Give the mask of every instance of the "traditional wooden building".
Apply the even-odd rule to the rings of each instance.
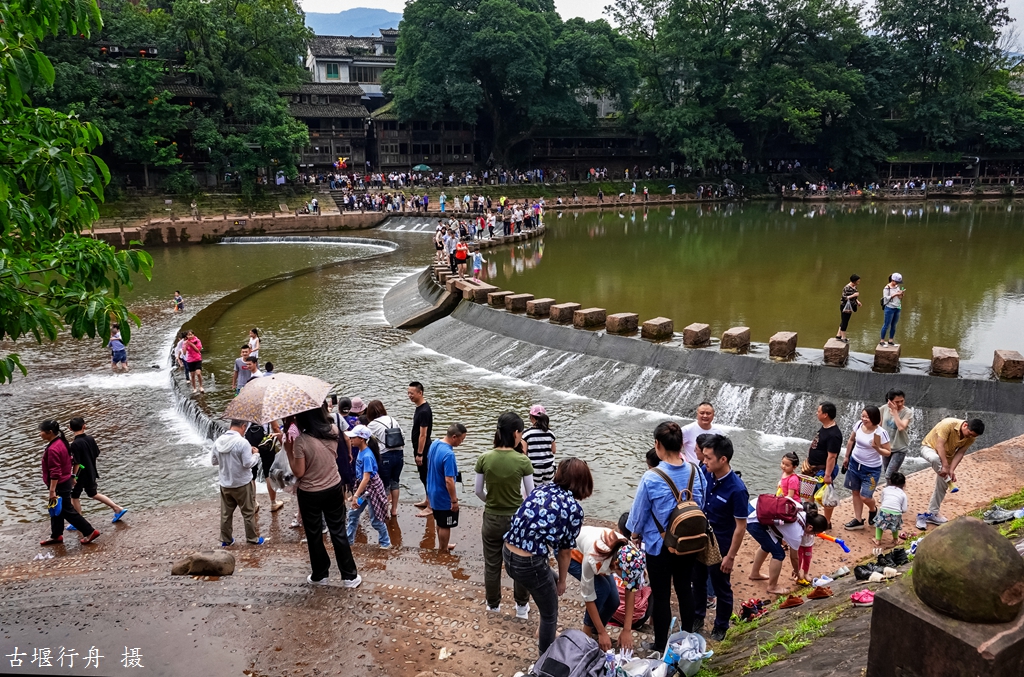
[[[310,146],[301,152],[300,169],[330,169],[339,158],[348,158],[349,166],[362,170],[367,159],[367,141],[366,124],[369,114],[362,101],[363,91],[357,84],[336,82],[338,83],[305,83],[295,90],[280,92],[288,99],[289,112],[296,118],[304,122],[309,129]]]
[[[393,108],[393,102],[389,102],[371,114],[371,133],[377,149],[376,165],[383,171],[408,170],[414,166],[424,164],[436,171],[465,171],[477,162],[477,148],[474,125],[454,120],[431,122],[422,121],[400,122]]]

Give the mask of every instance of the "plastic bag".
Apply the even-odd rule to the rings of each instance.
[[[832,484],[826,484],[824,493],[821,500],[822,507],[835,507],[839,505],[840,500],[837,492]]]
[[[274,461],[266,478],[267,484],[277,491],[287,491],[294,494],[297,490],[298,477],[297,479],[291,470],[286,451],[279,451],[276,455]]]
[[[684,632],[679,632],[669,636],[664,658],[664,662],[669,665],[675,665],[678,671],[687,677],[694,677],[700,669],[703,660],[713,655],[713,651],[706,651],[706,640],[700,634]]]

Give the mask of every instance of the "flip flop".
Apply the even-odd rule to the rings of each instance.
[[[271,509],[270,507],[271,512],[276,512],[281,509],[284,505],[284,501],[276,501],[276,502],[272,504]]]
[[[128,511],[128,509],[123,509],[120,511],[115,513],[110,523],[115,523],[119,522]]]

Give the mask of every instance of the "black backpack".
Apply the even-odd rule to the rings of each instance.
[[[265,427],[257,423],[249,423],[244,436],[251,446],[256,448],[262,452],[266,451],[273,446],[274,442],[273,438],[267,439],[267,431]]]
[[[386,427],[384,434],[384,443],[385,451],[400,449],[404,448],[404,437],[401,429],[393,417],[389,417],[390,421],[395,427]]]

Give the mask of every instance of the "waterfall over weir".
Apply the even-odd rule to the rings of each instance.
[[[638,339],[575,329],[462,301],[452,314],[425,327],[412,336],[414,341],[437,352],[505,376],[622,406],[692,418],[697,405],[706,399],[716,406],[718,423],[783,436],[805,436],[817,426],[814,416],[818,402],[827,400],[837,404],[841,428],[848,432],[866,404],[882,405],[890,387],[905,390],[908,404],[915,409],[914,444],[937,422],[947,416],[979,416],[989,428],[979,448],[1024,433],[1024,400],[1020,384],[974,379],[945,379],[918,373],[882,374],[803,363],[773,363],[762,354],[739,356],[708,349],[690,350],[674,344],[656,344]]]
[[[329,236],[231,236],[220,238],[219,244],[253,244],[288,243],[370,246],[384,247],[388,250],[393,250],[398,246],[392,241],[361,237]]]

